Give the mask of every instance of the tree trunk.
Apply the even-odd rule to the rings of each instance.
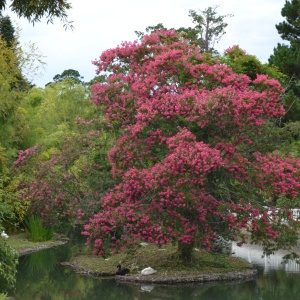
[[[194,245],[194,243],[189,244],[183,243],[179,241],[178,242],[178,253],[179,259],[180,259],[185,262],[190,263],[192,260],[192,253]]]

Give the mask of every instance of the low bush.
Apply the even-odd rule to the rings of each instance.
[[[7,241],[0,240],[0,298],[0,300],[3,294],[1,294],[6,292],[10,289],[14,287],[16,279],[15,277],[17,270],[18,259],[18,255],[17,251],[16,251],[5,242]]]

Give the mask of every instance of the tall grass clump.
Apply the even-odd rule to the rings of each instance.
[[[25,223],[27,229],[29,234],[30,239],[37,242],[46,241],[52,238],[54,233],[52,228],[47,227],[42,224],[42,219],[38,216],[33,215],[28,217]]]

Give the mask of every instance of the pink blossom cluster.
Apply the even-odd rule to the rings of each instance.
[[[21,150],[19,151],[17,160],[14,161],[14,165],[18,165],[19,164],[23,161],[29,157],[35,156],[37,154],[37,150],[39,147],[39,145],[36,145],[30,148],[24,149],[26,150]]]
[[[273,154],[268,154],[265,156],[263,156],[259,153],[255,153],[256,162],[254,165],[257,171],[257,178],[259,187],[263,190],[271,186],[274,194],[287,194],[291,196],[297,196],[300,190],[300,160],[291,156],[283,160],[277,151]]]

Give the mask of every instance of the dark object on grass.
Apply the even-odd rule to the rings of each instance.
[[[131,271],[127,268],[121,268],[121,267],[120,263],[117,267],[116,275],[121,275],[123,276],[129,273]]]

